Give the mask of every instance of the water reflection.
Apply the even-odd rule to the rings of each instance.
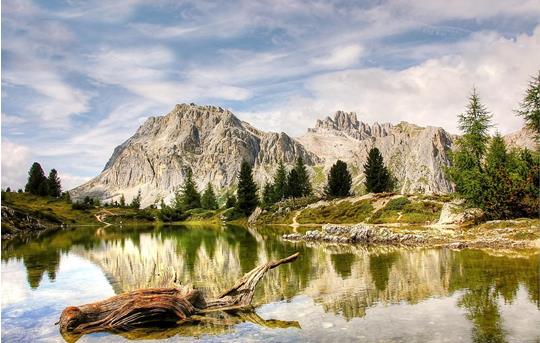
[[[311,246],[301,243],[282,242],[273,228],[248,229],[233,226],[221,227],[175,227],[100,228],[80,228],[46,235],[27,241],[12,241],[1,246],[3,265],[21,260],[26,270],[27,281],[31,289],[38,289],[45,278],[54,281],[63,255],[74,255],[93,263],[101,270],[116,293],[144,287],[161,287],[173,283],[192,284],[212,296],[229,287],[246,272],[261,263],[300,251],[301,257],[296,262],[282,266],[268,273],[258,286],[254,301],[258,304],[274,303],[301,295],[310,297],[328,313],[334,314],[349,321],[355,318],[369,318],[368,310],[379,305],[402,304],[415,305],[432,298],[458,297],[454,306],[463,310],[472,327],[470,340],[477,342],[504,342],[512,329],[501,315],[501,308],[514,302],[520,289],[524,289],[529,302],[539,310],[539,251],[524,251],[498,255],[487,251],[355,246]],[[165,332],[144,333],[146,338],[168,337],[180,334],[191,336],[206,334],[220,335],[231,331],[239,322],[250,321],[262,326],[271,326],[264,320],[235,318],[223,325],[207,324]],[[141,337],[141,332],[123,335],[127,338]],[[79,304],[79,299],[72,299],[72,304]],[[3,317],[2,326],[9,324]]]

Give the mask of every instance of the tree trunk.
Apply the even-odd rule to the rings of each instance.
[[[190,322],[199,322],[204,321],[204,314],[212,311],[221,310],[243,309],[250,306],[252,301],[256,285],[266,272],[282,264],[292,262],[298,257],[299,252],[283,259],[266,263],[255,268],[246,274],[232,287],[221,294],[218,298],[206,300],[198,289],[164,288],[156,288],[142,289],[124,293],[99,302],[77,306],[71,306],[64,309],[61,315],[59,323],[61,332],[63,336],[79,337],[83,334],[100,331],[126,332],[143,327],[165,327]]]

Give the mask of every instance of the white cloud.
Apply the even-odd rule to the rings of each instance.
[[[32,154],[30,149],[23,145],[17,144],[5,138],[2,141],[2,145],[1,149],[2,153],[1,162],[1,180],[2,188],[10,187],[14,190],[24,187],[27,177],[27,172],[32,162]]]
[[[455,53],[430,59],[418,65],[401,70],[388,70],[380,68],[354,69],[324,74],[310,79],[305,86],[311,95],[291,98],[285,103],[276,104],[273,108],[250,114],[246,113],[243,117],[266,118],[260,121],[263,127],[270,127],[291,121],[297,125],[289,125],[288,132],[296,135],[304,133],[304,128],[312,126],[316,118],[325,116],[337,110],[356,111],[359,115],[359,119],[368,122],[396,122],[404,120],[423,125],[441,126],[457,134],[457,115],[463,112],[472,87],[476,86],[483,102],[493,114],[494,122],[503,134],[522,128],[523,121],[514,115],[513,110],[518,106],[530,77],[536,73],[540,67],[538,60],[540,53],[540,25],[532,35],[523,34],[512,40],[491,32],[485,32],[473,35],[470,39],[450,45],[444,50],[451,50]]]
[[[344,68],[356,64],[359,60],[363,50],[361,46],[357,44],[352,44],[342,47],[334,48],[331,53],[325,56],[315,58],[313,62],[314,64],[323,66],[331,68]]]

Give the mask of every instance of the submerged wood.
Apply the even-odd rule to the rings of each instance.
[[[257,284],[267,271],[285,263],[293,262],[298,256],[299,252],[288,257],[275,261],[268,262],[253,269],[236,282],[234,286],[224,292],[215,299],[206,300],[200,291],[196,289],[168,288],[154,288],[142,289],[124,293],[99,302],[77,306],[71,306],[64,309],[61,315],[59,323],[62,334],[66,333],[79,335],[101,331],[125,332],[144,327],[174,326],[182,323],[203,321],[205,313],[218,310],[225,310],[242,309],[250,307]]]

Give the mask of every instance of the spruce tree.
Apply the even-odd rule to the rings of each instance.
[[[12,192],[11,191],[11,188],[9,187],[7,187],[5,192],[8,193]]]
[[[268,207],[274,203],[274,185],[268,182],[264,186],[263,190],[262,201],[264,207]]]
[[[274,179],[273,185],[274,185],[274,193],[273,197],[274,197],[273,201],[276,202],[283,200],[286,195],[287,191],[287,173],[284,165],[282,161],[280,160]]]
[[[186,210],[193,209],[201,207],[201,199],[200,195],[197,190],[193,177],[191,169],[189,169],[187,173],[185,178],[184,183],[181,189],[181,193],[183,209]]]
[[[299,175],[296,169],[294,167],[289,173],[287,179],[287,192],[286,197],[290,197],[295,198],[302,196],[302,187]]]
[[[34,162],[31,167],[28,173],[29,175],[27,183],[25,187],[25,191],[35,195],[40,195],[44,196],[48,194],[47,179],[42,168],[40,164],[36,162]]]
[[[122,194],[120,198],[119,204],[122,208],[126,206],[126,203],[124,194]]]
[[[58,197],[62,194],[61,189],[61,184],[60,179],[58,176],[56,169],[51,169],[50,173],[49,174],[47,182],[48,182],[48,195],[54,197]]]
[[[540,140],[540,71],[539,69],[537,76],[532,78],[527,89],[524,97],[517,112],[518,115],[522,117],[525,121],[528,128],[532,130],[536,136],[537,140]]]
[[[512,181],[509,176],[508,171],[509,156],[507,152],[505,143],[501,135],[497,133],[493,138],[488,148],[485,161],[486,179],[487,183],[484,185],[485,193],[483,207],[486,211],[489,217],[499,219],[505,219],[512,217],[512,203],[508,203],[513,200],[509,195],[513,188]]]
[[[390,174],[388,170],[384,164],[383,158],[379,150],[375,147],[370,149],[367,161],[364,165],[364,170],[365,180],[364,184],[368,193],[379,193],[389,191],[391,190],[391,181]]]
[[[310,182],[308,173],[302,157],[298,157],[296,164],[294,168],[296,171],[298,176],[298,180],[300,188],[300,196],[308,196],[312,194],[312,187]]]
[[[212,210],[214,210],[218,208],[216,197],[212,186],[209,182],[202,196],[201,201],[202,208]]]
[[[240,172],[238,178],[237,201],[236,208],[242,212],[248,217],[258,205],[257,186],[253,180],[252,172],[252,168],[247,161],[243,161],[241,165]]]
[[[351,194],[350,190],[352,185],[352,177],[347,168],[347,164],[339,159],[331,168],[328,177],[328,181],[325,187],[325,192],[326,196],[331,197],[345,197]]]

